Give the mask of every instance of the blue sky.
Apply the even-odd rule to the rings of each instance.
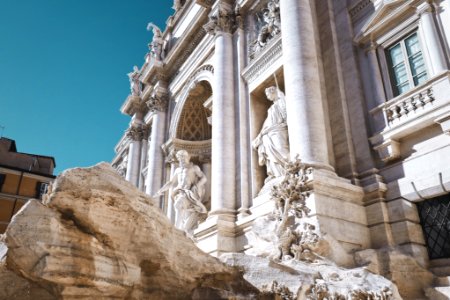
[[[152,35],[145,28],[150,21],[164,29],[167,17],[173,13],[171,0],[156,1],[141,0],[0,0],[0,126],[6,126],[2,136],[16,140],[18,151],[55,157],[57,166],[55,174],[72,167],[92,165],[100,161],[111,161],[114,155],[114,147],[128,125],[130,118],[121,114],[119,110],[130,90],[127,75],[134,65],[142,66]]]

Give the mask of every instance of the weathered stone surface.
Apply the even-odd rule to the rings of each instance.
[[[424,292],[427,288],[432,287],[434,275],[426,269],[421,266],[414,258],[399,251],[394,249],[384,248],[386,249],[375,250],[371,249],[358,252],[355,255],[355,259],[357,264],[366,268],[373,273],[381,275],[387,278],[396,284],[401,295],[406,299],[423,299],[425,296]]]
[[[5,256],[7,251],[7,247],[4,243],[4,236],[0,234],[0,300],[8,300],[12,299],[17,300],[52,300],[57,299],[47,291],[41,287],[19,276],[6,268]]]
[[[239,267],[243,269],[245,273],[244,278],[262,291],[268,291],[276,293],[283,299],[296,299],[300,300],[319,299],[374,299],[389,300],[402,299],[398,292],[397,287],[390,281],[378,275],[373,274],[365,268],[361,268],[347,269],[339,267],[328,261],[322,260],[317,263],[308,263],[300,261],[294,259],[280,263],[275,262],[266,258],[256,257],[240,254],[223,254],[220,259],[230,265]]]
[[[219,299],[232,297],[250,299],[257,293],[256,289],[245,281],[240,273],[199,250],[182,232],[174,228],[149,197],[139,191],[131,184],[125,181],[107,164],[100,164],[92,168],[68,170],[58,177],[50,193],[43,204],[35,200],[29,201],[14,218],[6,233],[6,242],[8,249],[6,259],[8,268],[51,291],[53,295],[65,299],[81,298],[86,299]]]

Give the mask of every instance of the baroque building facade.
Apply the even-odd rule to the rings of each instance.
[[[113,166],[129,181],[151,196],[173,222],[180,217],[174,202],[180,194],[178,189],[169,189],[166,194],[158,191],[181,169],[176,158],[180,150],[185,150],[183,165],[196,165],[201,171],[190,180],[202,180],[202,192],[185,198],[202,202],[196,206],[207,210],[196,215],[198,225],[189,233],[203,251],[213,254],[248,251],[251,247],[247,234],[256,218],[270,213],[273,209],[270,192],[283,176],[276,167],[291,159],[298,158],[314,170],[308,183],[313,189],[306,202],[311,210],[308,218],[320,232],[330,234],[348,252],[371,248],[395,247],[409,254],[426,267],[442,266],[450,256],[449,222],[450,182],[450,0],[267,0],[207,0],[174,1],[175,13],[168,18],[165,31],[150,23],[153,37],[143,65],[129,73],[131,92],[120,110],[132,119],[117,147]]]

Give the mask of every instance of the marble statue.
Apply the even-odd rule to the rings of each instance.
[[[153,32],[153,38],[151,43],[149,44],[149,48],[153,57],[157,60],[160,61],[164,59],[163,51],[164,49],[164,41],[162,37],[162,33],[159,27],[152,23],[148,23],[147,30],[152,30]]]
[[[138,67],[136,66],[133,67],[133,72],[131,72],[127,74],[129,78],[130,84],[130,90],[132,95],[135,96],[139,96],[141,92],[139,77],[140,77],[140,72]]]
[[[274,102],[268,110],[268,115],[263,124],[261,131],[253,141],[252,144],[253,148],[258,152],[259,162],[261,166],[266,165],[268,178],[266,182],[271,179],[285,175],[286,173],[284,166],[289,162],[289,145],[287,124],[286,117],[286,106],[284,94],[275,86],[267,87],[265,91],[267,99]]]
[[[205,185],[207,180],[205,175],[198,166],[190,162],[190,156],[188,152],[184,150],[181,150],[176,153],[176,157],[179,162],[179,166],[175,171],[171,178],[154,196],[155,198],[160,196],[166,191],[171,189],[171,196],[173,200],[176,215],[175,220],[175,226],[180,229],[185,231],[189,237],[193,237],[193,231],[197,226],[199,221],[204,217],[207,212],[206,208],[202,203],[205,193]]]

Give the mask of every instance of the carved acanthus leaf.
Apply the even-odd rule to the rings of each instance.
[[[158,111],[162,112],[166,111],[168,102],[168,96],[166,95],[152,95],[146,103],[146,104],[150,111]]]
[[[223,8],[219,8],[218,12],[214,15],[210,16],[209,22],[203,27],[208,34],[214,35],[220,32],[229,33],[233,33],[237,27],[236,16],[235,12]]]
[[[144,135],[144,131],[142,126],[131,126],[126,132],[126,136],[134,141],[140,141],[143,139]]]

